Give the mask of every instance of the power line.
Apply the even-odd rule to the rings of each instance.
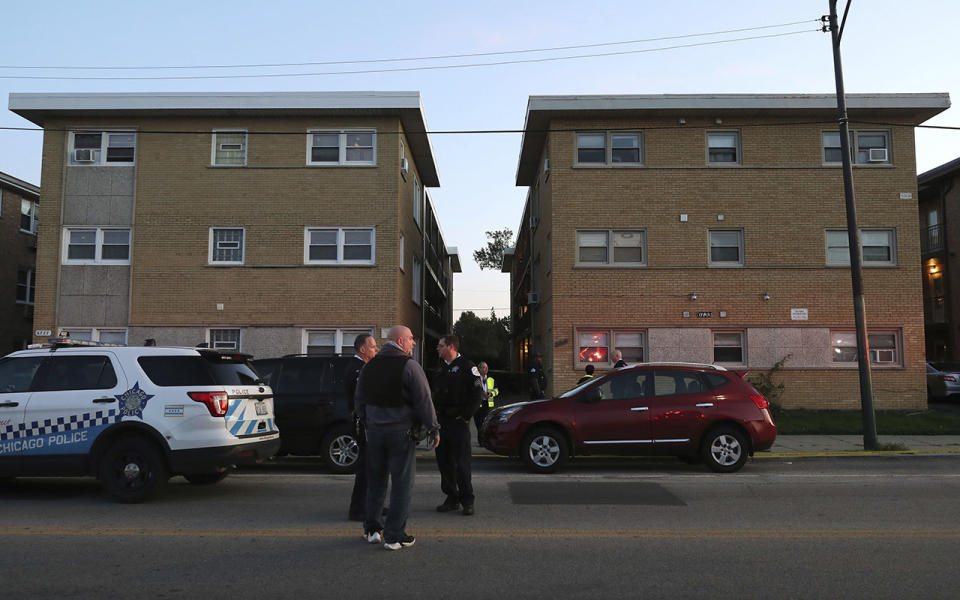
[[[0,75],[1,80],[60,80],[112,81],[208,80],[265,78],[284,78],[335,75],[347,75],[456,69],[561,61],[646,53],[678,49],[715,45],[744,41],[775,38],[820,31],[819,29],[807,29],[789,32],[676,45],[654,48],[557,57],[548,57],[462,64],[407,67],[382,69],[370,69],[339,71],[328,71],[308,73],[280,73],[258,74],[221,75],[169,76],[98,76],[94,77],[82,76],[48,76]]]
[[[203,69],[273,68],[282,67],[317,66],[403,62],[435,60],[544,52],[623,45],[718,35],[784,27],[813,22],[819,24],[819,19],[801,21],[700,33],[666,36],[632,40],[573,45],[544,48],[456,54],[416,57],[368,59],[287,63],[203,65],[149,66],[65,66],[0,65],[0,68],[11,69],[52,70],[56,69],[69,70],[155,70],[178,69],[188,70]]]

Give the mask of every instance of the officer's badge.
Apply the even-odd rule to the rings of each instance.
[[[475,365],[470,372],[476,377],[481,377],[480,372],[479,372],[477,367]]]
[[[459,371],[459,365],[455,365],[457,366],[453,366],[450,370],[451,373],[455,373]]]
[[[119,408],[121,417],[134,416],[143,419],[142,411],[145,407],[148,400],[155,396],[147,394],[139,387],[138,381],[133,387],[119,395],[115,395],[120,404]]]

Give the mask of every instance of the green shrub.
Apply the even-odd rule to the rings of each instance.
[[[781,370],[791,355],[787,354],[776,363],[767,371],[754,374],[747,377],[747,381],[763,395],[771,405],[771,411],[775,414],[779,413],[781,409],[780,399],[785,387],[784,383],[774,381],[774,377],[779,370]]]

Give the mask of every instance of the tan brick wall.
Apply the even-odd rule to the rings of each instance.
[[[131,263],[130,327],[247,325],[299,327],[316,326],[375,327],[375,333],[402,320],[419,330],[419,311],[410,309],[411,252],[421,244],[410,210],[411,177],[405,182],[399,173],[399,119],[387,117],[354,117],[330,118],[239,116],[235,118],[125,118],[49,123],[48,129],[67,127],[109,128],[134,126],[138,130],[135,202]],[[37,327],[56,328],[54,296],[58,285],[60,208],[65,170],[85,167],[64,167],[67,135],[52,131],[45,135],[43,172],[44,190],[39,261]],[[310,226],[376,227],[374,266],[304,266],[304,228]],[[377,132],[377,167],[323,167],[306,165],[307,129],[375,128]],[[208,266],[209,230],[213,226],[246,227],[244,266]],[[244,129],[248,130],[247,167],[211,167],[212,130],[216,129]],[[399,231],[402,226],[406,237],[406,273],[399,271]],[[408,149],[411,171],[417,168]],[[164,131],[204,133],[154,133]]]
[[[766,121],[725,119],[722,125],[689,117],[685,128],[653,129],[674,126],[677,120],[553,120],[551,129],[644,129],[645,168],[597,168],[574,166],[575,132],[553,132],[549,144],[551,170],[548,195],[541,192],[542,222],[535,239],[539,248],[552,247],[552,272],[540,294],[550,299],[543,314],[550,318],[554,393],[570,388],[583,373],[575,367],[575,327],[687,327],[730,328],[800,326],[852,329],[854,325],[849,268],[825,267],[825,229],[846,229],[841,169],[822,166],[821,132],[832,128],[818,125],[781,125],[789,116]],[[893,167],[855,167],[854,177],[859,227],[896,228],[896,267],[865,267],[865,302],[869,328],[902,330],[903,368],[874,369],[874,396],[877,408],[920,408],[925,406],[923,325],[916,199],[916,176],[912,128],[896,127],[892,129]],[[786,406],[849,408],[860,406],[857,369],[789,369],[782,375],[788,384],[783,401]],[[646,229],[647,267],[602,269],[575,266],[577,229]],[[709,229],[743,230],[745,263],[743,268],[709,268]],[[741,134],[742,166],[732,167],[706,166],[706,128],[738,130]],[[808,308],[809,322],[791,321],[790,308]],[[697,319],[696,311],[712,311],[713,318]],[[913,200],[900,200],[900,192],[913,193]],[[770,301],[761,300],[764,290],[772,295]],[[688,300],[691,291],[697,291],[697,301]],[[680,213],[688,214],[688,222],[680,222]]]

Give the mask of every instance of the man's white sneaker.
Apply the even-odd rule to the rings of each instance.
[[[384,547],[388,550],[397,550],[411,546],[415,544],[415,539],[413,536],[405,535],[400,541],[394,542],[385,542]]]
[[[374,531],[372,532],[365,532],[363,537],[368,543],[372,544],[376,544],[382,541],[381,533],[378,531]]]

